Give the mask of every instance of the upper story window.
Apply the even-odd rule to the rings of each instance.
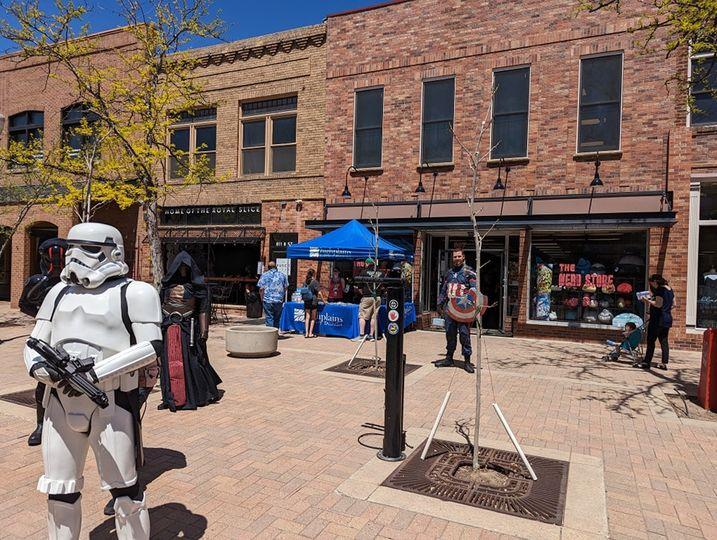
[[[454,104],[455,82],[453,78],[425,81],[423,87],[422,122],[421,145],[421,164],[426,163],[430,164],[451,163],[453,159],[453,139],[451,129],[454,119]]]
[[[587,153],[620,149],[621,107],[622,79],[622,53],[604,56],[584,58],[581,60],[578,132],[578,142],[577,147],[578,153]]]
[[[182,112],[178,120],[170,130],[170,143],[173,148],[174,155],[170,157],[169,170],[171,179],[181,178],[185,176],[191,163],[201,157],[205,158],[209,167],[213,171],[216,165],[216,107],[208,107],[191,111]]]
[[[502,70],[494,72],[493,118],[491,136],[491,159],[518,157],[527,157],[527,144],[529,101],[530,67]]]
[[[10,116],[8,127],[9,142],[17,142],[25,144],[32,140],[40,140],[43,138],[44,120],[44,113],[41,111],[26,111]]]
[[[713,124],[717,123],[717,63],[714,55],[697,55],[690,58],[690,78],[691,82],[690,93],[692,100],[692,109],[690,113],[690,125],[696,125]]]
[[[242,174],[257,174],[285,172],[291,172],[296,170],[296,122],[297,96],[286,97],[242,103],[242,137],[241,168]]]
[[[358,90],[355,95],[354,144],[354,168],[365,168],[380,167],[382,162],[382,140],[383,88]]]
[[[91,111],[86,104],[75,104],[63,109],[61,114],[62,132],[62,138],[63,142],[72,152],[76,153],[92,144],[93,139],[92,135],[77,132],[82,127],[84,119],[86,125],[97,120],[97,114]]]

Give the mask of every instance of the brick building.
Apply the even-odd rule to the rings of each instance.
[[[256,283],[257,264],[284,257],[288,245],[317,235],[304,227],[304,222],[322,217],[324,202],[323,172],[325,95],[325,25],[316,25],[217,46],[191,50],[191,54],[200,61],[194,73],[205,93],[206,107],[184,116],[170,134],[174,145],[191,153],[205,153],[215,165],[217,181],[211,185],[183,187],[174,191],[162,202],[161,233],[166,261],[183,248],[190,252],[208,277],[232,287],[227,299],[229,303],[244,303],[244,287]],[[148,248],[141,230],[136,274],[143,279],[150,279]],[[293,284],[309,263],[292,263],[290,280]],[[181,164],[172,163],[168,168],[173,179],[181,176]]]
[[[711,128],[693,126],[717,121],[709,96],[703,96],[707,113],[688,118],[685,96],[664,82],[688,71],[687,54],[643,53],[633,32],[635,3],[625,2],[620,17],[610,11],[575,16],[573,0],[487,4],[473,0],[399,0],[374,7],[327,17],[326,207],[324,219],[308,223],[311,228],[327,230],[349,219],[374,217],[377,207],[383,235],[415,248],[414,299],[427,322],[435,311],[440,279],[447,269],[451,248],[464,247],[469,263],[476,260],[467,203],[472,174],[455,136],[473,151],[482,122],[492,105],[493,121],[478,150],[488,157],[479,165],[478,219],[484,232],[493,227],[483,246],[481,289],[496,306],[484,317],[484,327],[517,335],[600,340],[613,333],[608,322],[621,313],[645,314],[634,293],[647,289],[646,276],[656,272],[668,277],[677,297],[672,343],[685,348],[701,344],[700,327],[715,325],[716,281],[717,248],[714,180],[716,132]]]
[[[325,26],[318,25],[191,51],[200,62],[194,73],[205,92],[206,107],[185,113],[169,135],[177,147],[195,155],[205,155],[215,166],[217,181],[210,185],[181,187],[181,163],[168,164],[177,187],[162,201],[161,230],[165,259],[169,260],[181,249],[189,250],[209,277],[224,285],[227,303],[243,303],[244,285],[255,283],[258,263],[282,257],[290,244],[317,235],[304,227],[304,221],[323,216],[323,128],[325,105]],[[63,112],[77,100],[71,91],[54,82],[45,85],[46,65],[17,63],[13,56],[0,59],[0,110],[9,120],[1,144],[8,144],[8,137],[34,130],[50,142],[61,136]],[[16,306],[25,278],[38,271],[37,245],[46,238],[65,235],[76,220],[72,212],[43,207],[33,208],[12,242],[12,252],[0,263],[0,299],[11,299]],[[151,281],[150,265],[143,220],[136,207],[124,211],[108,206],[93,218],[117,226],[123,234],[132,276]],[[109,62],[119,49],[132,46],[130,35],[119,29],[91,36],[102,41],[97,54],[106,55]],[[19,207],[9,204],[0,214],[0,226],[11,225]],[[293,264],[291,281],[309,264]]]
[[[67,113],[78,100],[72,88],[62,83],[62,76],[49,78],[47,64],[37,60],[22,61],[15,55],[0,56],[0,111],[6,118],[5,126],[0,139],[0,144],[7,146],[10,139],[25,140],[29,137],[40,137],[49,145],[55,144],[69,126]],[[13,305],[17,306],[24,282],[31,275],[39,271],[38,245],[46,239],[65,236],[76,220],[72,210],[41,206],[33,206],[30,210],[13,237],[9,248],[0,260],[0,300],[11,300]],[[96,48],[96,62],[110,62],[118,52],[130,50],[135,42],[131,34],[120,28],[95,34],[88,38],[97,41]],[[133,262],[137,217],[137,211],[120,212],[117,208],[109,207],[98,212],[96,219],[114,224],[121,229],[127,241],[129,263]],[[21,201],[7,200],[4,196],[0,205],[0,235],[15,222],[23,205]],[[20,183],[26,180],[22,175],[6,170],[2,172]]]

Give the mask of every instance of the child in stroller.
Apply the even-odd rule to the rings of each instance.
[[[602,357],[603,361],[617,361],[623,355],[627,355],[635,364],[641,361],[639,352],[640,344],[642,337],[642,332],[633,321],[626,322],[622,333],[625,338],[621,341],[607,340],[607,345],[612,347],[612,351]]]

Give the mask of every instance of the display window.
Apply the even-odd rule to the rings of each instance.
[[[699,239],[697,303],[697,328],[717,328],[717,226],[701,226],[699,233]]]
[[[632,314],[644,319],[644,303],[637,300],[637,293],[647,290],[646,273],[646,232],[638,232],[597,234],[533,233],[531,247],[529,319],[536,321],[548,321],[580,324],[611,325],[615,317],[625,314]]]

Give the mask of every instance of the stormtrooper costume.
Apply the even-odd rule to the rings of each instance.
[[[149,538],[149,513],[137,477],[136,458],[141,445],[139,438],[138,369],[154,361],[161,348],[161,308],[158,294],[150,284],[125,278],[128,268],[124,261],[123,240],[118,230],[108,225],[96,223],[82,223],[71,228],[67,238],[66,265],[61,274],[62,281],[50,290],[37,314],[36,325],[31,335],[56,347],[60,344],[71,356],[94,359],[94,367],[86,376],[108,395],[109,406],[103,409],[59,380],[58,374],[33,350],[26,346],[23,356],[30,375],[48,386],[42,401],[46,409],[42,439],[44,474],[38,482],[38,490],[48,494],[48,531],[50,540],[73,540],[79,538],[81,526],[81,490],[83,486],[83,470],[88,448],[92,447],[103,488],[113,494],[117,535],[120,540],[141,540]]]

